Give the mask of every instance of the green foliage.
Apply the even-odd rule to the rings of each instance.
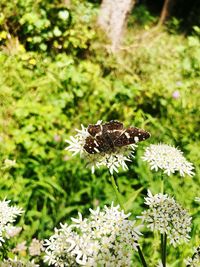
[[[128,24],[129,27],[135,27],[136,24],[138,27],[142,27],[140,26],[147,28],[151,25],[156,22],[156,17],[152,16],[150,12],[148,10],[145,5],[136,5],[132,12],[132,16],[129,17]]]
[[[90,24],[93,17],[96,12],[89,3],[85,3],[75,2],[72,8],[71,7],[63,4],[63,1],[54,1],[54,3],[48,0],[44,1],[38,1],[36,4],[34,0],[25,1],[17,0],[14,5],[3,0],[0,4],[0,8],[4,11],[0,15],[0,43],[5,44],[7,39],[8,41],[11,36],[17,36],[22,44],[29,50],[50,51],[65,51],[73,53],[79,53],[88,47],[88,42],[94,38],[94,31],[91,29]]]
[[[58,1],[26,1],[16,0],[16,7],[10,2],[2,0],[0,5],[2,9],[0,16],[0,40],[2,49],[0,56],[1,71],[0,76],[0,123],[0,152],[2,160],[0,198],[8,197],[26,210],[18,224],[25,225],[19,240],[29,240],[33,237],[46,238],[52,233],[54,227],[76,215],[78,210],[84,213],[91,207],[115,201],[107,170],[98,170],[94,176],[86,167],[84,160],[72,156],[64,150],[66,146],[64,140],[75,134],[75,128],[80,128],[81,123],[86,126],[99,120],[119,119],[127,125],[134,125],[150,131],[152,136],[147,142],[139,145],[134,162],[130,164],[128,172],[120,172],[117,180],[127,206],[135,217],[144,209],[143,200],[147,187],[155,193],[160,192],[160,180],[152,173],[141,159],[145,146],[151,143],[163,142],[180,146],[188,160],[194,163],[196,174],[194,178],[184,178],[174,175],[167,180],[166,192],[174,196],[185,208],[190,209],[193,219],[192,242],[184,247],[170,250],[168,261],[175,264],[168,266],[183,266],[183,259],[192,253],[192,247],[200,244],[199,231],[199,208],[194,202],[194,197],[199,195],[199,122],[199,84],[200,68],[199,33],[196,27],[196,33],[188,38],[154,29],[136,32],[129,28],[121,51],[115,56],[108,53],[101,38],[95,32],[93,17],[96,13],[96,7],[84,1],[73,2],[69,7],[64,6]],[[159,256],[155,253],[152,257],[152,249],[159,247],[158,236],[153,236],[147,231],[147,238],[143,239],[144,254],[151,259],[150,266],[154,266]],[[7,170],[3,169],[3,161],[8,158],[16,160],[17,165]],[[143,23],[145,25],[155,20],[144,10],[140,10],[138,20],[144,12]],[[179,95],[176,99],[173,94],[178,91]]]
[[[166,25],[167,23],[167,28],[170,33],[174,34],[180,31],[181,25],[182,20],[181,22],[181,20],[176,18],[177,17],[172,17],[172,19],[171,17],[169,21],[167,21]]]

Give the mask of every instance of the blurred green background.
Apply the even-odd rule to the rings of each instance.
[[[151,134],[151,138],[140,144],[136,152],[136,158],[130,163],[128,172],[120,171],[117,180],[125,200],[129,200],[129,209],[133,216],[139,215],[144,208],[143,199],[149,187],[154,194],[160,191],[160,176],[150,171],[146,163],[141,160],[145,147],[152,143],[156,144],[161,142],[176,146],[184,152],[185,157],[195,165],[195,176],[182,178],[178,175],[173,175],[168,178],[165,185],[165,191],[176,198],[183,207],[189,210],[193,218],[193,225],[191,242],[179,248],[170,248],[168,259],[170,266],[183,266],[183,259],[192,254],[192,248],[200,244],[200,206],[194,202],[194,198],[200,195],[199,165],[200,145],[199,133],[200,123],[199,107],[200,91],[200,33],[197,8],[191,9],[184,20],[184,9],[180,15],[175,13],[162,27],[155,27],[160,14],[159,1],[153,6],[144,1],[138,3],[128,17],[127,27],[124,35],[122,49],[115,54],[110,53],[107,48],[109,42],[97,25],[96,21],[101,1],[72,1],[68,4],[60,0],[54,1],[17,0],[13,1],[1,0],[0,7],[0,132],[1,173],[0,195],[23,207],[25,212],[19,222],[24,229],[18,241],[29,241],[34,237],[41,239],[49,237],[55,227],[61,222],[69,221],[71,216],[76,216],[79,209],[86,216],[90,207],[102,206],[116,200],[109,179],[108,170],[100,169],[93,175],[79,156],[73,157],[64,149],[67,145],[64,141],[76,133],[75,129],[101,120],[106,121],[113,119],[121,120],[127,126],[131,125],[148,130]],[[146,256],[151,258],[151,266],[155,266],[158,258],[158,253],[151,254],[159,245],[158,238],[147,231],[141,241]],[[6,159],[16,160],[16,166],[6,169],[3,163]]]

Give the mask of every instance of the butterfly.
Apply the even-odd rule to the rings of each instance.
[[[103,124],[99,124],[89,125],[87,129],[87,130],[90,135],[86,138],[84,146],[84,148],[89,154],[93,154],[102,152],[106,153],[110,151],[115,151],[116,148],[126,146],[137,143],[137,142],[145,140],[150,137],[150,133],[144,130],[135,127],[131,127],[125,128],[124,127],[123,123],[120,122],[115,120],[111,120],[111,121]]]

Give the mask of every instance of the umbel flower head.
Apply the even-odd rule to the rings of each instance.
[[[24,211],[20,208],[16,206],[9,206],[9,202],[11,201],[7,200],[6,202],[5,198],[3,201],[0,201],[0,247],[2,246],[2,242],[5,242],[5,239],[9,238],[13,235],[10,235],[11,231],[13,232],[14,230],[14,226],[12,226],[12,224],[15,220],[17,216],[21,215],[23,212]],[[17,229],[16,230],[17,232]]]
[[[45,241],[46,250],[45,251],[46,255],[44,260],[50,265],[62,267],[67,266],[77,266],[81,265],[94,267],[97,266],[118,266],[116,267],[125,266],[130,266],[133,249],[137,251],[139,237],[141,234],[139,230],[141,226],[135,226],[135,221],[128,220],[129,214],[124,214],[124,210],[120,210],[119,206],[114,207],[112,203],[111,207],[104,206],[102,211],[99,207],[95,210],[90,209],[90,217],[84,219],[79,212],[79,219],[72,218],[72,225],[63,224],[60,229],[55,229],[55,234],[49,238],[51,239]]]
[[[178,149],[174,147],[169,145],[163,144],[153,145],[153,144],[146,148],[145,153],[143,157],[143,160],[148,162],[150,164],[151,170],[159,171],[158,170],[160,169],[165,171],[163,172],[169,175],[178,171],[182,177],[187,173],[189,176],[193,176],[194,174],[193,170],[194,168],[193,164],[187,161],[183,155],[183,152]]]
[[[18,252],[22,254],[25,253],[26,253],[27,247],[27,242],[25,241],[21,241],[23,242],[18,243],[15,248],[12,249],[12,252],[17,253],[18,253]]]
[[[196,248],[192,257],[191,258],[189,257],[186,259],[184,261],[186,265],[186,267],[199,267],[200,265],[200,246]]]
[[[142,221],[146,223],[148,228],[149,228],[153,231],[156,230],[163,234],[165,233],[169,239],[170,243],[174,246],[181,243],[181,241],[188,242],[190,238],[189,233],[191,230],[191,218],[187,212],[187,211],[183,209],[180,205],[175,202],[174,198],[169,197],[167,194],[162,194],[160,193],[153,196],[149,189],[148,191],[148,197],[145,198],[145,204],[149,206],[149,209],[143,212],[142,211],[142,216],[137,216],[142,219]]]
[[[81,124],[82,129],[80,130],[76,129],[77,133],[74,137],[72,136],[71,135],[70,140],[66,140],[66,142],[70,145],[65,149],[70,151],[75,155],[79,153],[80,155],[86,159],[88,167],[92,167],[91,168],[93,174],[95,170],[95,168],[99,168],[102,166],[104,166],[108,168],[111,174],[113,174],[113,172],[118,172],[118,168],[122,167],[123,170],[129,169],[126,163],[131,161],[132,158],[134,158],[134,151],[137,146],[136,144],[127,145],[125,146],[115,147],[115,149],[111,149],[106,151],[107,152],[103,151],[100,152],[96,147],[95,149],[95,153],[88,153],[88,152],[85,148],[86,140],[90,135],[89,131],[88,133],[88,128],[86,128],[82,125]],[[98,121],[96,125],[101,125],[101,121]],[[136,142],[139,141],[136,137]]]
[[[32,241],[29,247],[29,254],[32,256],[36,256],[40,255],[43,250],[43,242],[35,238],[33,239],[32,240]]]

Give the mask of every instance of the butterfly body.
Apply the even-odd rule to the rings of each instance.
[[[116,147],[121,147],[129,145],[145,140],[150,137],[150,135],[147,131],[134,127],[132,127],[124,128],[123,123],[113,120],[112,121],[102,124],[89,125],[87,129],[89,134],[90,134],[86,139],[85,143],[84,148],[89,154],[93,154],[103,152],[105,153],[111,151],[115,151]]]

